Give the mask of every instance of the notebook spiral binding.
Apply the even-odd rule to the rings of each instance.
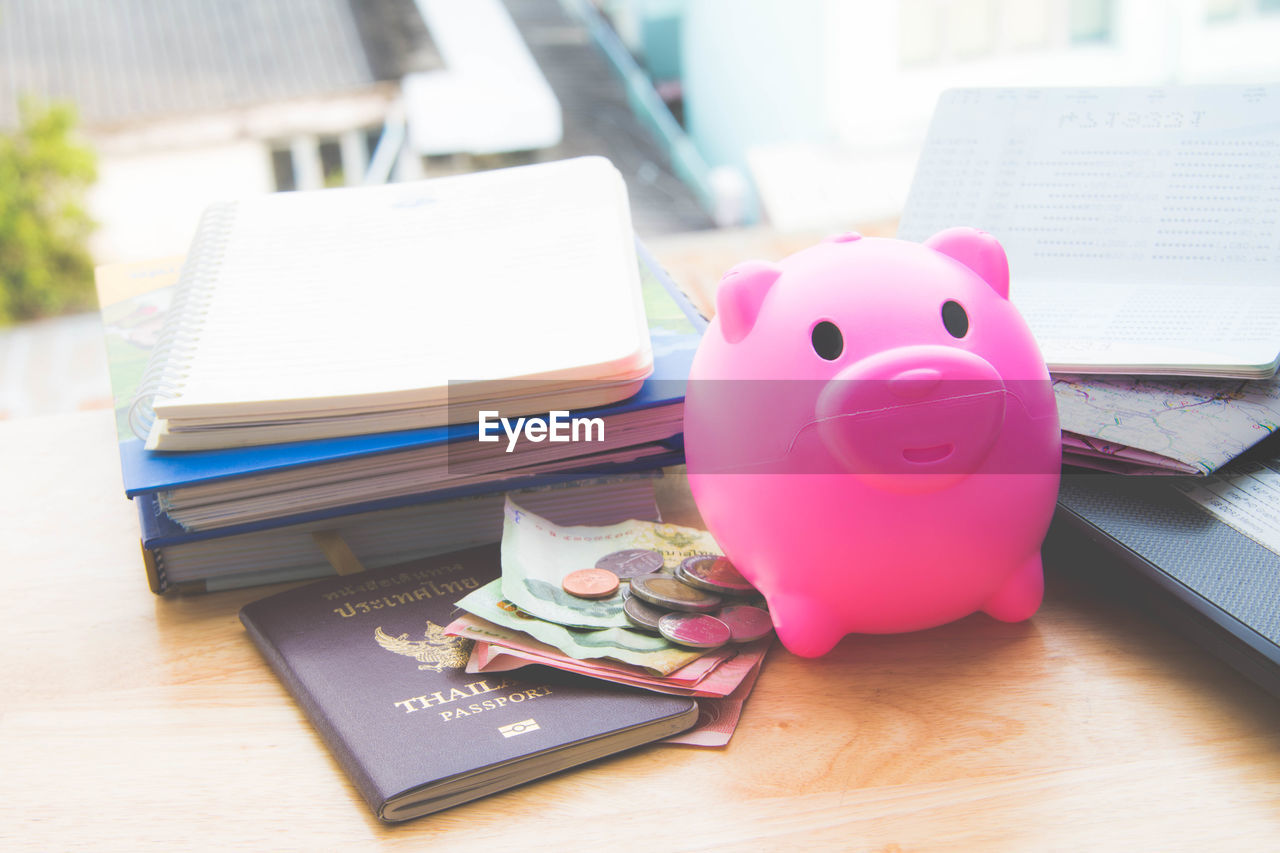
[[[158,337],[130,406],[128,421],[133,433],[145,441],[155,421],[154,403],[158,398],[173,399],[181,396],[191,357],[199,342],[235,216],[236,205],[228,202],[210,206],[202,216],[180,274],[166,321]]]

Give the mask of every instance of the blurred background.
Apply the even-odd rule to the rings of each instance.
[[[778,257],[836,229],[892,235],[938,93],[955,86],[1076,86],[1275,81],[1280,78],[1280,0],[374,0],[0,0],[0,419],[112,406],[92,281],[94,265],[182,255],[204,207],[215,201],[264,193],[416,179],[589,154],[608,156],[628,180],[635,230],[682,285],[705,297],[722,271],[745,257]]]

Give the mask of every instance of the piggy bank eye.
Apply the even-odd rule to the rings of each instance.
[[[838,358],[843,350],[843,337],[841,331],[834,323],[827,321],[821,321],[814,326],[811,335],[812,345],[816,353],[825,360],[832,361]]]
[[[947,301],[942,306],[941,313],[943,324],[949,334],[956,338],[963,338],[967,333],[969,326],[969,322],[967,314],[963,307],[956,301]]]

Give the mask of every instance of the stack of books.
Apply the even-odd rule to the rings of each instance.
[[[592,524],[654,516],[651,477],[660,467],[680,462],[684,382],[705,321],[632,235],[624,183],[601,157],[394,185],[280,194],[212,207],[206,214],[186,258],[102,267],[97,270],[126,492],[137,504],[147,574],[153,592],[204,591],[332,574],[344,561],[372,568],[499,539],[503,491],[525,489],[521,499],[553,519]]]

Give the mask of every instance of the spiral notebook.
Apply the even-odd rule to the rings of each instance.
[[[131,411],[132,428],[155,450],[207,449],[371,433],[470,421],[478,408],[496,409],[504,417],[609,404],[633,395],[653,368],[625,186],[618,171],[603,157],[582,158],[409,183],[278,194],[216,205],[205,212],[181,274],[174,303]]]

